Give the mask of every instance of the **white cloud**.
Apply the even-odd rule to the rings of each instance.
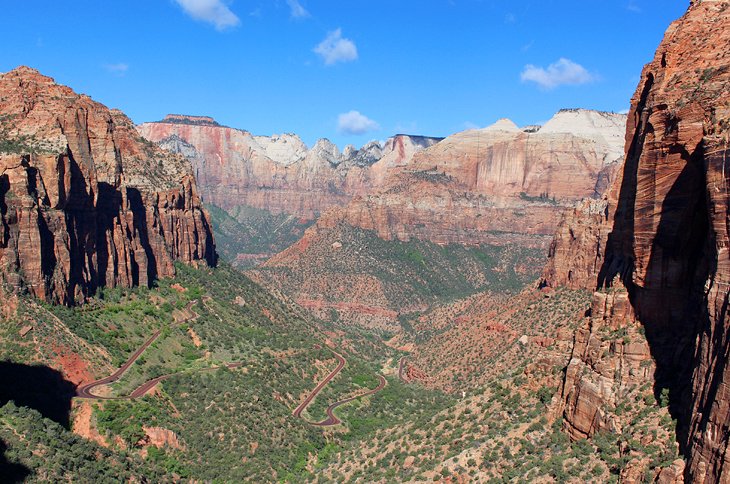
[[[326,65],[332,65],[339,62],[347,62],[356,60],[358,56],[356,45],[349,39],[343,38],[340,28],[332,32],[328,33],[327,37],[319,44],[315,47],[313,51],[322,57]]]
[[[629,109],[623,109],[618,112],[618,114],[623,114],[625,115],[629,113]]]
[[[214,25],[217,30],[223,30],[227,28],[234,27],[240,23],[240,19],[234,14],[222,0],[175,0],[189,16],[197,20],[200,20]]]
[[[290,14],[292,18],[306,18],[310,16],[309,12],[300,4],[298,0],[287,0],[287,3],[290,8]]]
[[[376,131],[380,129],[380,125],[366,116],[357,111],[353,110],[347,113],[340,114],[338,118],[338,131],[343,134],[357,135],[361,135],[372,131]]]
[[[103,65],[104,69],[111,73],[116,75],[123,76],[129,70],[129,65],[125,63],[121,63],[105,64]]]
[[[544,89],[552,89],[564,85],[579,85],[589,83],[595,81],[596,77],[579,64],[565,58],[562,58],[545,68],[532,65],[526,65],[521,75],[522,82],[534,82]]]
[[[630,0],[626,8],[628,10],[635,13],[641,13],[642,9],[636,4],[635,0]]]

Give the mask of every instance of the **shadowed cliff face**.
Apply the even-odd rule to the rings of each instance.
[[[61,373],[48,367],[39,365],[33,366],[0,361],[0,407],[4,405],[9,401],[14,401],[16,405],[35,409],[40,412],[43,416],[56,422],[68,429],[70,423],[69,418],[71,407],[71,400],[75,393],[75,386],[64,378]]]
[[[616,327],[634,319],[643,325],[655,367],[655,394],[668,387],[670,410],[677,419],[677,438],[687,459],[686,477],[694,482],[714,482],[730,478],[727,452],[730,422],[730,368],[728,358],[730,320],[726,311],[730,294],[730,269],[728,221],[730,217],[728,178],[728,141],[730,126],[730,2],[721,0],[693,1],[686,15],[670,26],[653,62],[646,66],[629,115],[625,163],[622,174],[606,200],[611,218],[598,220],[588,235],[575,235],[575,229],[585,232],[585,225],[568,219],[556,238],[545,278],[548,284],[570,283],[569,271],[581,274],[580,283],[600,288],[625,286],[631,309],[610,317]],[[589,245],[594,244],[593,254],[587,254]]]
[[[155,278],[174,276],[174,262],[178,260],[190,264],[216,264],[215,246],[208,216],[202,207],[190,165],[184,158],[167,153],[140,138],[130,120],[117,111],[113,111],[28,68],[22,67],[0,76],[0,272],[6,290],[26,292],[49,301],[71,304],[81,301],[99,287],[150,285]]]
[[[53,420],[67,429],[70,429],[70,415],[72,398],[75,394],[75,385],[65,379],[61,373],[46,366],[37,365],[31,366],[4,361],[0,361],[0,408],[11,400],[18,406],[36,409],[43,417]],[[5,456],[6,444],[0,438],[0,476],[4,482],[23,482],[31,473],[30,469],[20,464],[9,462]]]

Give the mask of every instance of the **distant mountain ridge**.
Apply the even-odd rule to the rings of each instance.
[[[557,113],[544,127],[524,130],[505,118],[488,127],[459,132],[402,159],[409,161],[388,164],[389,169],[366,194],[358,195],[343,207],[334,207],[322,215],[300,240],[249,273],[268,287],[283,288],[284,292],[326,320],[334,308],[342,321],[375,325],[373,314],[381,315],[379,326],[392,328],[399,313],[422,309],[442,291],[435,281],[441,281],[445,273],[434,275],[430,272],[444,264],[438,245],[455,254],[456,247],[473,247],[477,252],[465,254],[446,286],[454,286],[459,278],[469,282],[483,267],[493,264],[494,271],[468,284],[470,288],[497,287],[537,277],[543,257],[564,211],[584,198],[600,198],[614,177],[623,154],[626,115],[583,110],[568,110]],[[412,293],[393,298],[394,284],[405,292],[406,283],[398,278],[404,262],[421,261],[423,269],[419,275],[430,289],[425,292],[416,287]],[[390,265],[382,260],[387,251],[372,238],[386,240],[406,253],[403,257],[394,251]],[[342,287],[351,288],[345,296]],[[346,297],[348,305],[339,304]]]
[[[311,220],[330,207],[345,204],[355,195],[368,192],[372,186],[385,178],[385,173],[393,166],[403,164],[416,152],[438,142],[440,138],[396,136],[381,144],[375,140],[358,149],[350,145],[342,151],[328,139],[320,139],[309,149],[297,135],[291,134],[256,136],[247,131],[220,126],[209,118],[199,122],[200,117],[191,117],[191,122],[178,115],[169,115],[164,122],[142,124],[138,128],[140,133],[148,139],[175,149],[174,139],[183,140],[197,151],[198,155],[191,157],[205,201],[228,210],[242,206],[267,210],[275,214],[285,213]]]
[[[546,246],[558,223],[562,211],[584,198],[599,198],[608,186],[623,156],[626,115],[582,110],[561,110],[541,128],[524,131],[505,118],[488,127],[457,133],[415,154],[406,165],[395,166],[384,180],[369,193],[354,199],[343,209],[326,214],[320,221],[319,227],[331,227],[340,222],[377,232],[381,238],[406,240],[415,237],[439,243],[467,243],[494,242],[496,233],[510,233],[544,237],[542,244]]]

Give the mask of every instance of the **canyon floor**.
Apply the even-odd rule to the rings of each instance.
[[[55,462],[81,479],[94,473],[164,480],[363,481],[500,480],[504,478],[588,481],[617,479],[633,469],[634,473],[669,467],[677,457],[669,413],[647,385],[636,387],[622,417],[622,433],[571,443],[561,428],[558,392],[569,357],[577,318],[591,306],[590,294],[580,291],[539,289],[531,283],[515,294],[496,298],[492,292],[481,293],[441,306],[403,324],[409,330],[377,337],[359,327],[333,329],[330,323],[316,320],[295,305],[284,303],[226,264],[217,269],[193,269],[180,265],[174,282],[162,280],[152,289],[107,289],[79,309],[69,309],[20,298],[17,316],[3,327],[4,355],[7,360],[26,362],[3,373],[17,393],[5,396],[0,430],[8,460],[35,472],[36,480],[61,478],[46,463]],[[52,361],[59,384],[65,389],[51,409],[37,398],[38,387],[20,383],[26,373]]]

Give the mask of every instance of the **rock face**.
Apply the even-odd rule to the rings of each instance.
[[[541,129],[521,130],[509,120],[501,120],[487,128],[458,133],[416,154],[407,166],[392,171],[382,188],[355,199],[345,209],[330,213],[320,220],[319,227],[331,227],[343,221],[350,225],[374,231],[382,238],[404,240],[419,238],[439,243],[512,243],[516,238],[535,237],[533,244],[546,247],[559,222],[562,211],[584,198],[601,196],[606,189],[622,155],[626,116],[585,110],[562,110]]]
[[[654,367],[645,363],[652,361],[646,339],[637,337],[639,325],[631,324],[631,308],[626,290],[618,290],[610,293],[596,292],[593,296],[590,319],[576,331],[571,359],[567,367],[562,394],[565,404],[565,427],[574,439],[591,436],[600,431],[605,430],[615,433],[620,430],[617,417],[609,411],[621,403],[621,396],[630,387],[653,378]],[[630,334],[629,339],[623,337]]]
[[[437,143],[441,139],[414,136],[398,135],[390,139],[382,146],[377,142],[371,142],[358,150],[349,145],[341,154],[337,146],[322,138],[309,150],[297,135],[255,136],[245,131],[221,126],[211,120],[202,122],[200,117],[169,116],[160,122],[143,124],[137,129],[146,138],[174,149],[178,140],[182,140],[197,152],[179,150],[191,158],[202,195],[206,202],[228,210],[238,206],[245,206],[268,210],[274,214],[285,213],[311,220],[330,207],[345,205],[354,195],[365,193],[382,181],[391,168],[406,163],[415,152]]]
[[[174,275],[175,260],[195,265],[215,263],[215,248],[207,214],[202,210],[196,184],[188,162],[183,157],[173,156],[141,138],[127,117],[65,87],[29,68],[21,67],[0,76],[0,266],[5,289],[22,290],[48,301],[70,304],[80,301],[100,287],[146,285],[156,278]]]
[[[581,288],[594,289],[599,271],[602,267],[606,240],[612,227],[608,215],[609,205],[607,199],[599,200],[586,200],[580,203],[573,209],[565,212],[556,232],[548,252],[548,260],[543,273],[543,284],[555,287],[561,286],[577,289]]]
[[[730,479],[728,444],[730,421],[730,374],[727,301],[730,296],[728,178],[728,140],[730,133],[730,2],[717,0],[693,1],[686,15],[670,26],[652,62],[645,67],[630,110],[626,138],[626,157],[622,174],[608,198],[609,220],[601,220],[587,232],[590,222],[568,220],[555,241],[551,264],[546,271],[546,282],[560,284],[570,280],[564,270],[580,270],[579,284],[593,282],[592,287],[625,287],[630,307],[629,319],[642,323],[656,367],[655,393],[668,388],[670,408],[677,420],[678,441],[688,461],[684,476],[693,482],[724,482]],[[565,413],[570,427],[580,427],[572,411]],[[578,374],[568,386],[581,385]]]

